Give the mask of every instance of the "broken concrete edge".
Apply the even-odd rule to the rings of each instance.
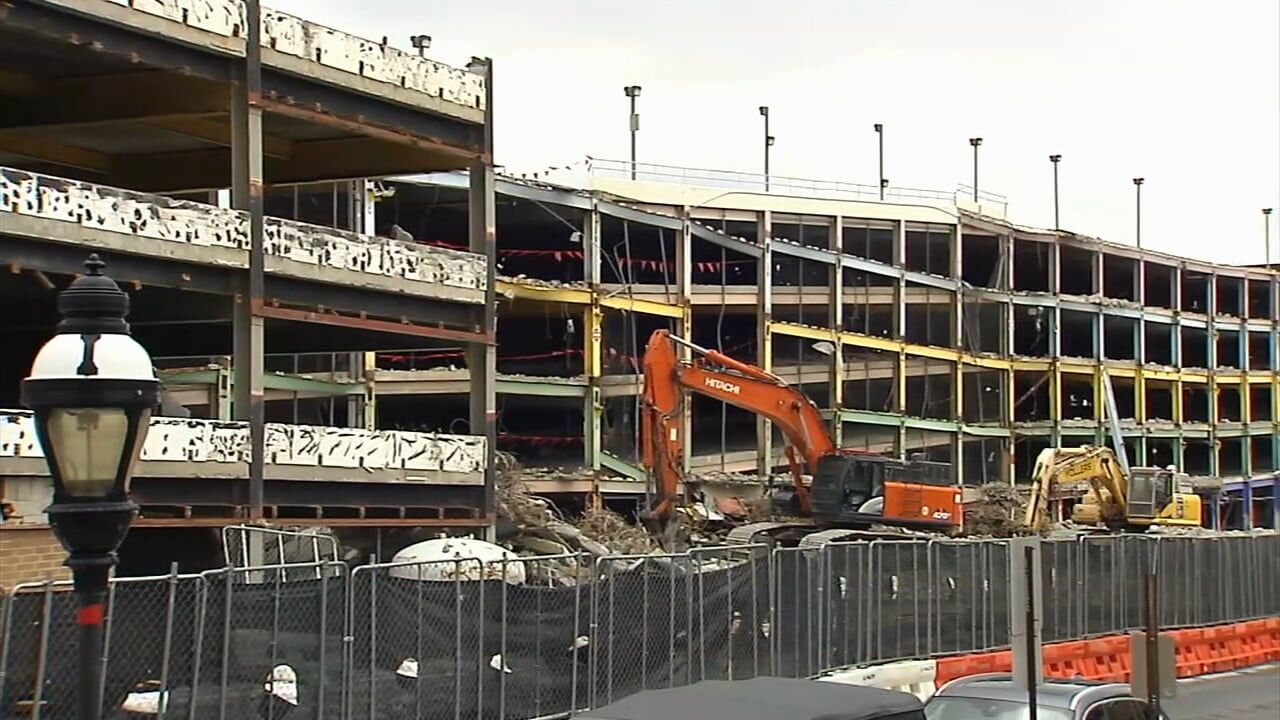
[[[486,441],[483,436],[389,430],[376,430],[267,423],[264,444],[267,463],[318,467],[415,470],[424,472],[481,473],[485,468]],[[249,422],[180,418],[153,417],[141,453],[141,461],[167,461],[220,463],[249,461]],[[38,458],[44,456],[37,437],[32,413],[24,410],[0,409],[0,457]]]
[[[130,237],[164,241],[184,246],[213,248],[231,252],[232,263],[247,268],[250,238],[247,212],[0,167],[0,212],[41,218]],[[489,283],[485,258],[479,254],[392,239],[380,238],[268,216],[264,226],[264,253],[270,259],[320,270],[340,270],[472,291],[484,291]],[[458,297],[464,301],[483,302],[483,292],[475,292]],[[79,235],[67,232],[68,241]]]
[[[480,74],[343,32],[263,6],[260,17],[264,65],[285,66],[293,57],[312,67],[306,76],[321,76],[314,70],[331,69],[373,81],[412,103],[482,123],[486,99],[485,77]],[[171,37],[176,37],[229,54],[244,55],[248,26],[246,0],[44,0],[48,3],[90,16]],[[351,84],[338,75],[332,79],[340,86]]]

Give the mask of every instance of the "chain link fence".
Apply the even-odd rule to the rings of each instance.
[[[834,542],[819,549],[752,546],[700,549],[681,554],[597,557],[566,555],[483,563],[478,560],[370,564],[352,570],[336,560],[113,580],[107,602],[103,706],[107,718],[410,718],[417,720],[501,720],[545,717],[608,703],[640,690],[682,685],[704,679],[738,679],[761,675],[809,677],[832,667],[1007,647],[1009,612],[1008,544],[1001,540],[935,540]],[[1169,628],[1207,625],[1280,615],[1280,534],[1204,537],[1091,536],[1042,542],[1044,640],[1054,641],[1127,631],[1142,626],[1142,576],[1153,566],[1161,580],[1161,623]],[[24,584],[0,599],[0,717],[67,718],[75,712],[75,601],[68,582]]]

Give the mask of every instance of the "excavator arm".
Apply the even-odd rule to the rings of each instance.
[[[649,511],[655,520],[664,521],[673,511],[682,474],[684,391],[696,392],[765,417],[777,425],[789,442],[788,456],[791,460],[796,494],[803,512],[810,512],[808,489],[801,481],[799,463],[791,452],[793,447],[810,471],[814,471],[820,458],[836,451],[820,413],[810,400],[777,376],[713,350],[699,347],[663,329],[651,334],[643,359],[644,389],[641,431],[644,466],[654,477],[657,494]],[[687,347],[695,354],[691,362],[681,361],[678,345]]]
[[[1037,531],[1045,530],[1049,523],[1049,499],[1055,487],[1062,484],[1087,482],[1097,500],[1101,520],[1110,525],[1121,523],[1127,515],[1127,496],[1128,484],[1119,460],[1113,451],[1108,448],[1087,445],[1077,448],[1049,448],[1040,452],[1034,465],[1032,494],[1026,510],[1024,525]]]

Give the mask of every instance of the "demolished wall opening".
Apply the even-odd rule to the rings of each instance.
[[[906,303],[906,341],[911,343],[944,347],[953,347],[953,339],[951,309],[952,294],[945,291],[913,283],[904,283],[904,288]]]
[[[1103,296],[1110,298],[1131,301],[1137,301],[1137,261],[1131,258],[1118,255],[1103,253]]]
[[[1174,418],[1174,387],[1172,383],[1148,380],[1145,384],[1144,398],[1146,415],[1145,420],[1149,422],[1172,422]]]
[[[1035,461],[1039,453],[1050,446],[1049,438],[1041,436],[1014,436],[1014,479],[1016,483],[1023,484],[1031,482]]]
[[[1002,258],[1002,239],[997,236],[966,233],[962,236],[961,263],[962,280],[972,286],[1003,290],[1007,290],[1005,264]]]
[[[602,357],[602,370],[604,375],[635,375],[641,373],[641,359],[651,334],[658,329],[665,329],[676,333],[675,320],[668,318],[620,310],[604,309],[602,317],[601,353]]]
[[[1154,262],[1145,262],[1144,267],[1144,284],[1143,305],[1150,307],[1156,307],[1170,309],[1174,309],[1174,287],[1177,271],[1176,267]]]
[[[704,347],[718,350],[732,357],[755,363],[757,355],[757,318],[753,315],[739,312],[731,313],[719,312],[716,308],[700,307],[692,315],[692,342]]]
[[[1183,423],[1201,423],[1206,424],[1210,422],[1211,416],[1210,400],[1211,396],[1208,388],[1202,385],[1185,383],[1183,387]]]
[[[949,420],[954,418],[954,363],[923,358],[910,358],[907,362],[906,395],[906,414],[916,417]]]
[[[1175,465],[1175,453],[1174,440],[1149,437],[1146,442],[1147,455],[1145,459],[1145,465],[1156,467],[1166,467],[1170,465]]]
[[[775,308],[785,305],[796,323],[819,326],[829,326],[830,316],[831,280],[836,268],[828,264],[801,258],[781,256],[775,253],[773,283]],[[775,309],[775,316],[780,316],[783,311]]]
[[[941,276],[950,277],[952,273],[951,253],[954,239],[954,228],[948,225],[930,224],[908,224],[906,228],[905,267],[910,270]]]
[[[1180,300],[1180,310],[1184,312],[1192,312],[1206,315],[1209,311],[1209,301],[1211,276],[1207,274],[1188,269],[1184,269],[1182,273]]]
[[[824,250],[832,250],[832,218],[824,216],[773,214],[771,225],[771,234],[773,238],[785,240],[807,247]]]
[[[1270,436],[1251,436],[1249,440],[1250,446],[1251,474],[1257,474],[1277,470],[1277,461],[1273,453],[1272,440]]]
[[[1248,331],[1248,369],[1253,370],[1268,370],[1275,369],[1273,365],[1273,350],[1271,336],[1267,331]]]
[[[866,220],[844,220],[841,232],[841,248],[843,253],[893,266],[894,246],[896,223],[881,222]]]
[[[1273,419],[1272,415],[1273,393],[1270,385],[1260,384],[1250,384],[1250,422],[1267,422]]]
[[[567,307],[556,311],[549,310],[541,315],[510,316],[497,324],[497,339],[500,350],[497,359],[497,372],[507,374],[570,377],[583,374],[584,320],[581,312],[571,312]]]
[[[349,230],[353,229],[351,219],[351,184],[347,182],[319,182],[268,186],[264,194],[264,212],[265,216],[291,219],[318,226]],[[424,240],[441,238],[430,238],[425,232],[417,236]],[[391,237],[389,233],[378,232],[382,237]],[[460,239],[465,243],[465,235]]]
[[[955,436],[948,433],[907,428],[905,435],[904,456],[913,457],[930,462],[953,463],[955,460],[952,449],[952,440]],[[954,478],[955,472],[953,467],[951,474]]]
[[[1244,471],[1243,462],[1244,442],[1242,438],[1235,437],[1233,438],[1221,438],[1218,452],[1219,474],[1226,477],[1236,477],[1242,475]]]
[[[1005,442],[1004,438],[982,438],[978,439],[965,439],[962,444],[964,484],[974,486],[989,483],[1007,481],[1006,474],[1008,466],[1006,461]]]
[[[1133,360],[1137,358],[1137,338],[1138,320],[1131,318],[1103,315],[1105,337],[1104,342],[1105,359],[1117,360]]]
[[[1219,329],[1217,333],[1215,367],[1241,368],[1241,361],[1240,332],[1232,330]]]
[[[1097,358],[1099,353],[1096,343],[1097,336],[1096,327],[1099,320],[1098,314],[1064,309],[1060,311],[1062,329],[1060,334],[1061,352],[1063,356],[1085,358]]]
[[[1241,422],[1243,417],[1242,395],[1237,386],[1219,386],[1217,396],[1218,422]]]
[[[843,330],[874,336],[885,337],[894,337],[895,319],[897,308],[895,288],[866,288],[853,291],[846,287],[844,297],[848,301],[844,304],[842,314]]]
[[[1181,336],[1180,347],[1181,359],[1180,366],[1184,368],[1209,368],[1209,354],[1208,349],[1209,337],[1206,329],[1182,326],[1180,330]]]
[[[1054,246],[1050,243],[1019,239],[1015,239],[1013,243],[1014,258],[1013,275],[1013,289],[1017,291],[1030,292],[1050,292],[1050,261]]]
[[[1136,403],[1136,384],[1133,378],[1118,377],[1112,376],[1112,382],[1119,419],[1124,420],[1132,420],[1137,418]]]
[[[758,284],[758,260],[699,238],[694,237],[691,242],[691,256],[690,271],[692,284],[696,286],[736,286],[753,287]]]
[[[1007,325],[1005,319],[1010,306],[1005,303],[984,300],[966,293],[961,317],[964,349],[970,352],[1001,354],[1005,343]]]
[[[1218,275],[1215,280],[1216,296],[1216,304],[1215,308],[1216,314],[1243,317],[1244,287],[1244,279],[1240,278]]]
[[[1186,439],[1183,451],[1183,471],[1193,476],[1209,476],[1212,472],[1212,447],[1210,441],[1198,439]]]
[[[1062,419],[1067,420],[1098,420],[1098,414],[1094,394],[1092,376],[1086,375],[1063,373],[1062,378]]]
[[[842,426],[842,447],[881,454],[894,457],[898,456],[898,434],[896,428],[873,424],[853,422],[844,422]]]
[[[1060,247],[1059,287],[1062,294],[1081,296],[1089,296],[1099,293],[1095,280],[1095,264],[1096,252],[1063,243]]]
[[[1174,365],[1174,354],[1173,350],[1175,326],[1168,324],[1147,321],[1143,323],[1145,363],[1168,366]]]
[[[1248,306],[1248,317],[1254,319],[1274,319],[1276,310],[1273,306],[1273,295],[1270,281],[1265,279],[1249,278],[1247,282]]]
[[[600,244],[601,259],[600,268],[602,282],[606,284],[626,284],[655,286],[664,290],[669,294],[674,291],[677,265],[676,251],[677,233],[672,230],[622,220],[604,215],[600,222],[601,239]]]
[[[1051,375],[1045,372],[1035,371],[1015,371],[1014,376],[1014,422],[1034,422],[1048,420],[1050,416],[1050,385]]]
[[[966,369],[963,375],[963,422],[970,424],[983,424],[1002,425],[1005,419],[1004,386],[1006,382],[1006,374],[995,370],[974,370]]]
[[[498,397],[498,449],[514,453],[522,464],[532,466],[577,465],[583,462],[583,406],[580,398],[534,397],[504,394]]]
[[[691,453],[698,456],[717,455],[724,459],[724,454],[753,449],[757,446],[756,435],[756,414],[699,394],[690,394],[690,410],[691,436],[687,441]]]
[[[638,442],[638,398],[634,396],[614,396],[603,398],[601,415],[601,444],[604,451],[626,461],[639,464],[640,460]]]
[[[1013,309],[1015,319],[1014,326],[1014,354],[1029,357],[1050,357],[1050,341],[1053,331],[1052,327],[1053,315],[1051,309],[1038,306],[1022,306],[1014,304]]]
[[[842,347],[845,373],[842,400],[843,408],[875,412],[894,412],[897,407],[896,399],[898,362],[895,354],[879,350],[865,349],[847,345]]]

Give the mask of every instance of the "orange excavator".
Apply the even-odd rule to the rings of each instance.
[[[789,443],[785,450],[793,478],[792,510],[813,523],[759,523],[741,528],[737,542],[752,542],[755,530],[802,529],[801,535],[827,528],[865,528],[874,523],[947,531],[958,527],[962,520],[960,491],[950,480],[950,464],[912,460],[904,461],[877,454],[837,448],[828,433],[825,421],[812,401],[774,374],[714,350],[703,348],[662,329],[651,334],[643,360],[644,385],[641,429],[644,467],[651,474],[657,492],[645,518],[657,535],[665,532],[681,498],[684,412],[687,406],[685,392],[696,392],[763,416],[778,426]],[[680,360],[679,345],[691,349],[692,361]],[[813,476],[811,486],[804,482],[805,469]]]

